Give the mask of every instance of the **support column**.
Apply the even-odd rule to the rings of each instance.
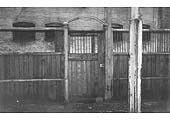
[[[106,31],[105,34],[106,41],[105,54],[105,100],[107,100],[111,98],[111,82],[113,79],[113,40],[112,25],[112,8],[104,8],[105,10],[104,9],[105,13],[105,19],[107,24],[108,25],[104,27],[106,28],[105,31]]]
[[[142,58],[142,21],[140,17],[140,12],[138,7],[133,7],[135,8],[131,8],[131,13],[130,30],[130,50],[129,67],[129,83],[128,81],[129,87],[129,111],[132,112],[141,112],[141,76]]]
[[[65,99],[65,102],[69,102],[69,95],[68,86],[69,88],[68,83],[68,23],[66,22],[64,22],[64,48],[65,62],[64,61],[65,65],[64,77],[65,81],[65,97],[64,95]]]

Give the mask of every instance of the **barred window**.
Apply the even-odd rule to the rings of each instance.
[[[151,37],[150,32],[148,31],[143,31],[142,38],[143,41],[145,42],[150,41]],[[150,25],[146,24],[143,24],[142,27],[142,29],[150,29]]]
[[[45,41],[51,42],[55,40],[55,32],[52,30],[48,31],[46,31],[45,34]],[[49,23],[45,24],[45,27],[63,27],[63,23],[52,22],[54,23]]]
[[[123,39],[123,35],[121,31],[114,31],[113,34],[113,41],[116,42],[124,40]],[[112,23],[112,28],[115,29],[123,29],[123,25],[115,23]]]
[[[17,42],[25,42],[34,41],[35,39],[35,32],[33,31],[14,31],[13,34],[13,40]],[[30,22],[15,22],[14,24],[13,22],[13,27],[21,27],[25,28],[30,27],[35,27],[35,24]]]

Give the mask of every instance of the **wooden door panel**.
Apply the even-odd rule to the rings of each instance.
[[[103,34],[99,33],[86,32],[82,32],[74,33],[74,32],[70,34],[69,39],[69,84],[70,88],[69,89],[71,97],[75,96],[86,97],[97,97],[98,94],[102,92],[101,89],[102,84],[103,86],[104,74],[104,68],[99,68],[100,63],[101,64],[104,64],[104,46],[103,42],[99,42],[103,40],[104,40]]]

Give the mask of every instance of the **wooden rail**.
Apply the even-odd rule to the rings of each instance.
[[[14,27],[6,28],[8,27],[4,28],[0,27],[0,31],[2,32],[15,31],[39,31],[39,32],[43,31],[41,32],[45,31],[58,30],[65,30],[61,27],[28,27],[30,28],[22,27]]]
[[[41,82],[46,81],[63,81],[65,79],[11,79],[7,80],[0,80],[0,83],[7,82],[26,82],[26,81],[30,82],[41,81]]]
[[[163,53],[159,52],[144,52],[146,53],[142,53],[142,55],[170,55],[170,53],[169,53],[165,52],[167,53],[161,52]],[[129,55],[129,53],[127,52],[113,52],[113,55]]]
[[[63,52],[15,52],[11,53],[0,53],[0,55],[62,55],[65,53]]]
[[[143,77],[140,79],[145,80],[170,80],[170,77]],[[128,80],[128,78],[113,78],[113,80]]]
[[[62,27],[0,27],[0,31],[2,32],[5,31],[3,32],[14,31],[37,31],[42,32],[40,31],[44,32],[42,31],[48,31],[55,30],[53,31],[58,30],[64,30],[64,28]],[[144,29],[141,31],[156,32],[170,32],[170,29]],[[82,31],[88,32],[86,31],[91,32],[103,32],[102,28],[101,30],[93,30],[95,29],[89,30],[83,30],[69,29],[69,31],[75,32],[80,31],[84,32]],[[129,32],[129,29],[112,29],[113,33],[114,31],[117,32],[115,31],[120,32]]]
[[[155,32],[170,32],[170,29],[142,29],[142,31]],[[129,29],[112,29],[113,33],[114,31],[117,32],[115,31],[120,32],[129,32]]]

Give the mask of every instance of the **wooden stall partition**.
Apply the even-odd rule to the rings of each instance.
[[[4,100],[5,99],[10,98],[21,99],[34,98],[54,100],[59,99],[63,99],[62,91],[63,92],[65,91],[61,90],[64,88],[64,81],[63,83],[64,76],[63,72],[64,64],[64,55],[62,54],[48,53],[32,53],[28,54],[12,54],[0,55],[1,63],[1,78],[0,83],[2,87],[1,88],[1,92]]]

